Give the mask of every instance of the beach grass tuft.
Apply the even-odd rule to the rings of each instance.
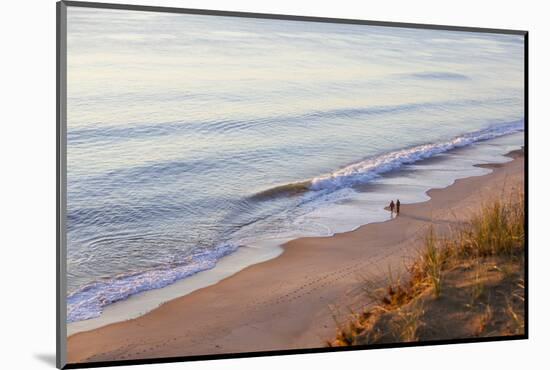
[[[335,338],[326,343],[331,346],[364,345],[379,343],[389,343],[427,340],[524,334],[524,287],[525,207],[523,191],[515,190],[482,204],[478,212],[467,221],[451,228],[445,235],[438,235],[434,227],[430,227],[426,233],[418,255],[408,267],[408,278],[394,280],[390,273],[388,287],[375,289],[376,283],[364,281],[367,297],[374,302],[361,312],[352,314],[352,318],[345,325],[341,325]]]

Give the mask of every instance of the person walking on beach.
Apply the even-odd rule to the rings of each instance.
[[[395,205],[393,200],[392,199],[389,206],[390,208],[391,214],[393,217],[393,213],[394,211]]]
[[[400,211],[400,203],[399,199],[397,199],[396,204],[396,215],[399,215]]]

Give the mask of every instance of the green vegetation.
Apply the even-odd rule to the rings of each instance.
[[[362,312],[353,314],[345,325],[340,325],[335,338],[326,343],[330,346],[365,345],[377,343],[389,343],[524,334],[524,284],[525,208],[523,192],[518,191],[506,196],[506,200],[498,199],[486,204],[466,223],[454,227],[444,235],[437,235],[433,228],[428,231],[418,256],[408,268],[408,280],[395,282],[390,278],[390,285],[383,289],[372,289],[373,284],[365,281],[368,297],[375,302]]]

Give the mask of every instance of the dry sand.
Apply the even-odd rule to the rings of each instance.
[[[494,170],[491,174],[459,180],[445,189],[436,189],[429,191],[430,201],[411,205],[402,205],[400,216],[390,221],[364,226],[354,231],[321,238],[302,238],[286,243],[283,254],[275,259],[252,266],[214,285],[166,303],[141,317],[89,331],[75,334],[68,338],[68,363],[151,358],[322,347],[334,336],[336,328],[334,317],[341,319],[348,316],[350,308],[357,309],[366,302],[362,293],[362,283],[365,278],[385,285],[389,268],[394,277],[405,272],[404,265],[414,255],[427,227],[434,225],[442,232],[452,223],[460,222],[479,209],[481,202],[510,187],[524,186],[524,158],[521,150],[510,154],[515,159],[509,163],[492,166]]]

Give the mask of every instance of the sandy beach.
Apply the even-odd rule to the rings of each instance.
[[[445,189],[429,190],[430,201],[402,206],[400,215],[389,221],[364,226],[354,231],[321,238],[302,238],[286,243],[283,254],[276,258],[247,268],[220,282],[169,302],[138,318],[75,334],[68,338],[68,363],[151,358],[322,347],[334,334],[337,320],[346,317],[351,309],[356,310],[367,303],[361,290],[365,278],[385,285],[389,270],[394,278],[404,273],[407,260],[414,256],[427,228],[432,224],[442,233],[452,224],[461,222],[478,209],[483,201],[512,188],[524,185],[524,158],[522,150],[508,154],[514,159],[508,163],[490,166],[494,171],[487,175],[461,179]]]

